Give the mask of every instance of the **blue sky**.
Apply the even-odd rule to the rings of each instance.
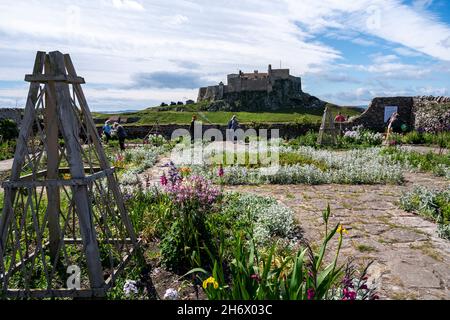
[[[411,95],[450,95],[450,0],[355,0],[349,1],[327,0],[252,0],[234,1],[172,0],[162,1],[120,0],[74,1],[24,0],[10,1],[0,0],[0,107],[23,106],[29,85],[23,81],[24,75],[31,72],[36,50],[49,51],[58,50],[71,55],[79,74],[87,80],[84,89],[91,109],[101,111],[140,109],[166,102],[197,98],[197,87],[226,81],[226,74],[235,72],[240,69],[245,71],[266,70],[268,63],[275,67],[291,68],[291,74],[303,77],[304,91],[331,102],[344,105],[366,105],[374,96]]]

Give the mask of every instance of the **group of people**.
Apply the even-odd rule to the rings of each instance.
[[[102,129],[103,130],[103,134],[107,144],[111,140],[113,136],[117,136],[121,150],[125,150],[125,140],[127,136],[126,132],[122,125],[121,125],[117,122],[115,122],[111,127],[111,123],[108,119]]]

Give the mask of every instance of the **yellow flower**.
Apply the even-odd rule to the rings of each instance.
[[[338,230],[337,228],[337,233],[341,234],[340,235],[341,237],[344,233],[346,234],[350,233],[345,229],[343,225],[339,225]]]
[[[191,172],[192,171],[191,168],[187,167],[182,167],[180,170],[181,174],[185,176],[189,175]]]
[[[63,174],[63,179],[66,180],[70,180],[71,178],[71,174]]]
[[[203,281],[203,288],[205,289],[210,285],[208,284],[212,284],[215,290],[216,289],[217,289],[219,285],[218,286],[218,282],[212,277],[207,278],[209,279]]]

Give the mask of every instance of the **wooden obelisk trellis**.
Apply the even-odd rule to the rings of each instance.
[[[320,128],[318,137],[317,144],[321,145],[326,144],[337,144],[337,134],[332,112],[327,106],[325,109],[322,120]]]
[[[17,144],[10,179],[3,183],[4,193],[4,204],[0,222],[0,296],[24,298],[65,297],[83,297],[104,296],[139,244],[128,216],[116,178],[104,151],[81,86],[85,80],[77,75],[69,55],[58,52],[37,52],[33,73],[24,78],[30,85],[24,116]]]

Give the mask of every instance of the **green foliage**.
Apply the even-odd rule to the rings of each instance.
[[[0,142],[0,161],[3,160],[10,159],[14,157],[14,154],[16,145],[16,141],[14,140],[6,140],[8,141]]]
[[[288,140],[288,145],[294,147],[305,146],[316,147],[317,145],[318,133],[313,130],[309,130],[307,133],[289,141]]]
[[[17,124],[13,120],[7,119],[1,119],[0,122],[0,141],[3,140],[3,141],[12,140],[17,138],[19,134],[19,132]]]
[[[427,132],[421,133],[417,131],[413,131],[403,135],[401,138],[401,142],[407,144],[421,144],[432,145],[437,146],[443,148],[450,148],[450,132],[430,133]]]
[[[327,171],[328,167],[325,161],[317,160],[307,156],[299,153],[287,152],[281,152],[280,155],[279,161],[280,165],[312,165],[323,171]]]
[[[218,256],[211,255],[212,264],[213,268],[209,271],[199,268],[191,270],[188,274],[197,273],[203,283],[203,288],[209,300],[299,300],[346,299],[350,296],[355,300],[358,296],[357,291],[350,295],[347,287],[342,291],[344,295],[340,294],[343,278],[348,283],[352,279],[345,279],[344,275],[349,274],[342,265],[337,264],[345,230],[339,223],[331,231],[327,232],[320,247],[316,252],[309,244],[295,253],[284,257],[277,254],[276,245],[271,246],[269,250],[260,249],[254,243],[252,230],[236,232],[231,258],[227,260],[223,254],[223,246],[219,244]],[[329,243],[337,233],[338,243],[334,258],[330,263],[326,264],[324,259]],[[374,293],[368,289],[362,296],[369,299],[375,298]],[[324,221],[328,224],[329,210],[324,215]],[[358,286],[355,291],[361,290]]]
[[[431,172],[439,176],[443,176],[447,175],[448,169],[450,166],[450,153],[446,154],[439,154],[431,152],[424,154],[417,152],[413,151],[409,151],[396,147],[390,147],[382,149],[382,154],[389,156],[392,161],[398,162],[405,165],[408,165],[421,171]]]
[[[442,191],[437,191],[429,190],[423,187],[415,187],[412,191],[403,194],[400,200],[400,207],[409,212],[414,212],[425,217],[436,221],[439,226],[439,235],[444,238],[450,239],[449,227],[450,223],[450,189]]]
[[[253,122],[258,123],[279,123],[308,124],[315,124],[321,121],[323,113],[323,108],[300,108],[302,107],[287,109],[286,108],[276,111],[246,112],[208,111],[209,102],[203,100],[202,102],[190,105],[180,106],[152,107],[138,112],[122,114],[124,117],[135,118],[139,118],[138,122],[131,125],[160,124],[189,124],[193,115],[197,116],[198,120],[207,123],[219,124],[226,125],[234,113],[241,123],[250,124]],[[340,111],[351,116],[360,114],[362,110],[357,109],[350,107],[341,107],[330,105],[334,115]],[[114,115],[108,114],[95,113],[94,116],[103,121]]]

